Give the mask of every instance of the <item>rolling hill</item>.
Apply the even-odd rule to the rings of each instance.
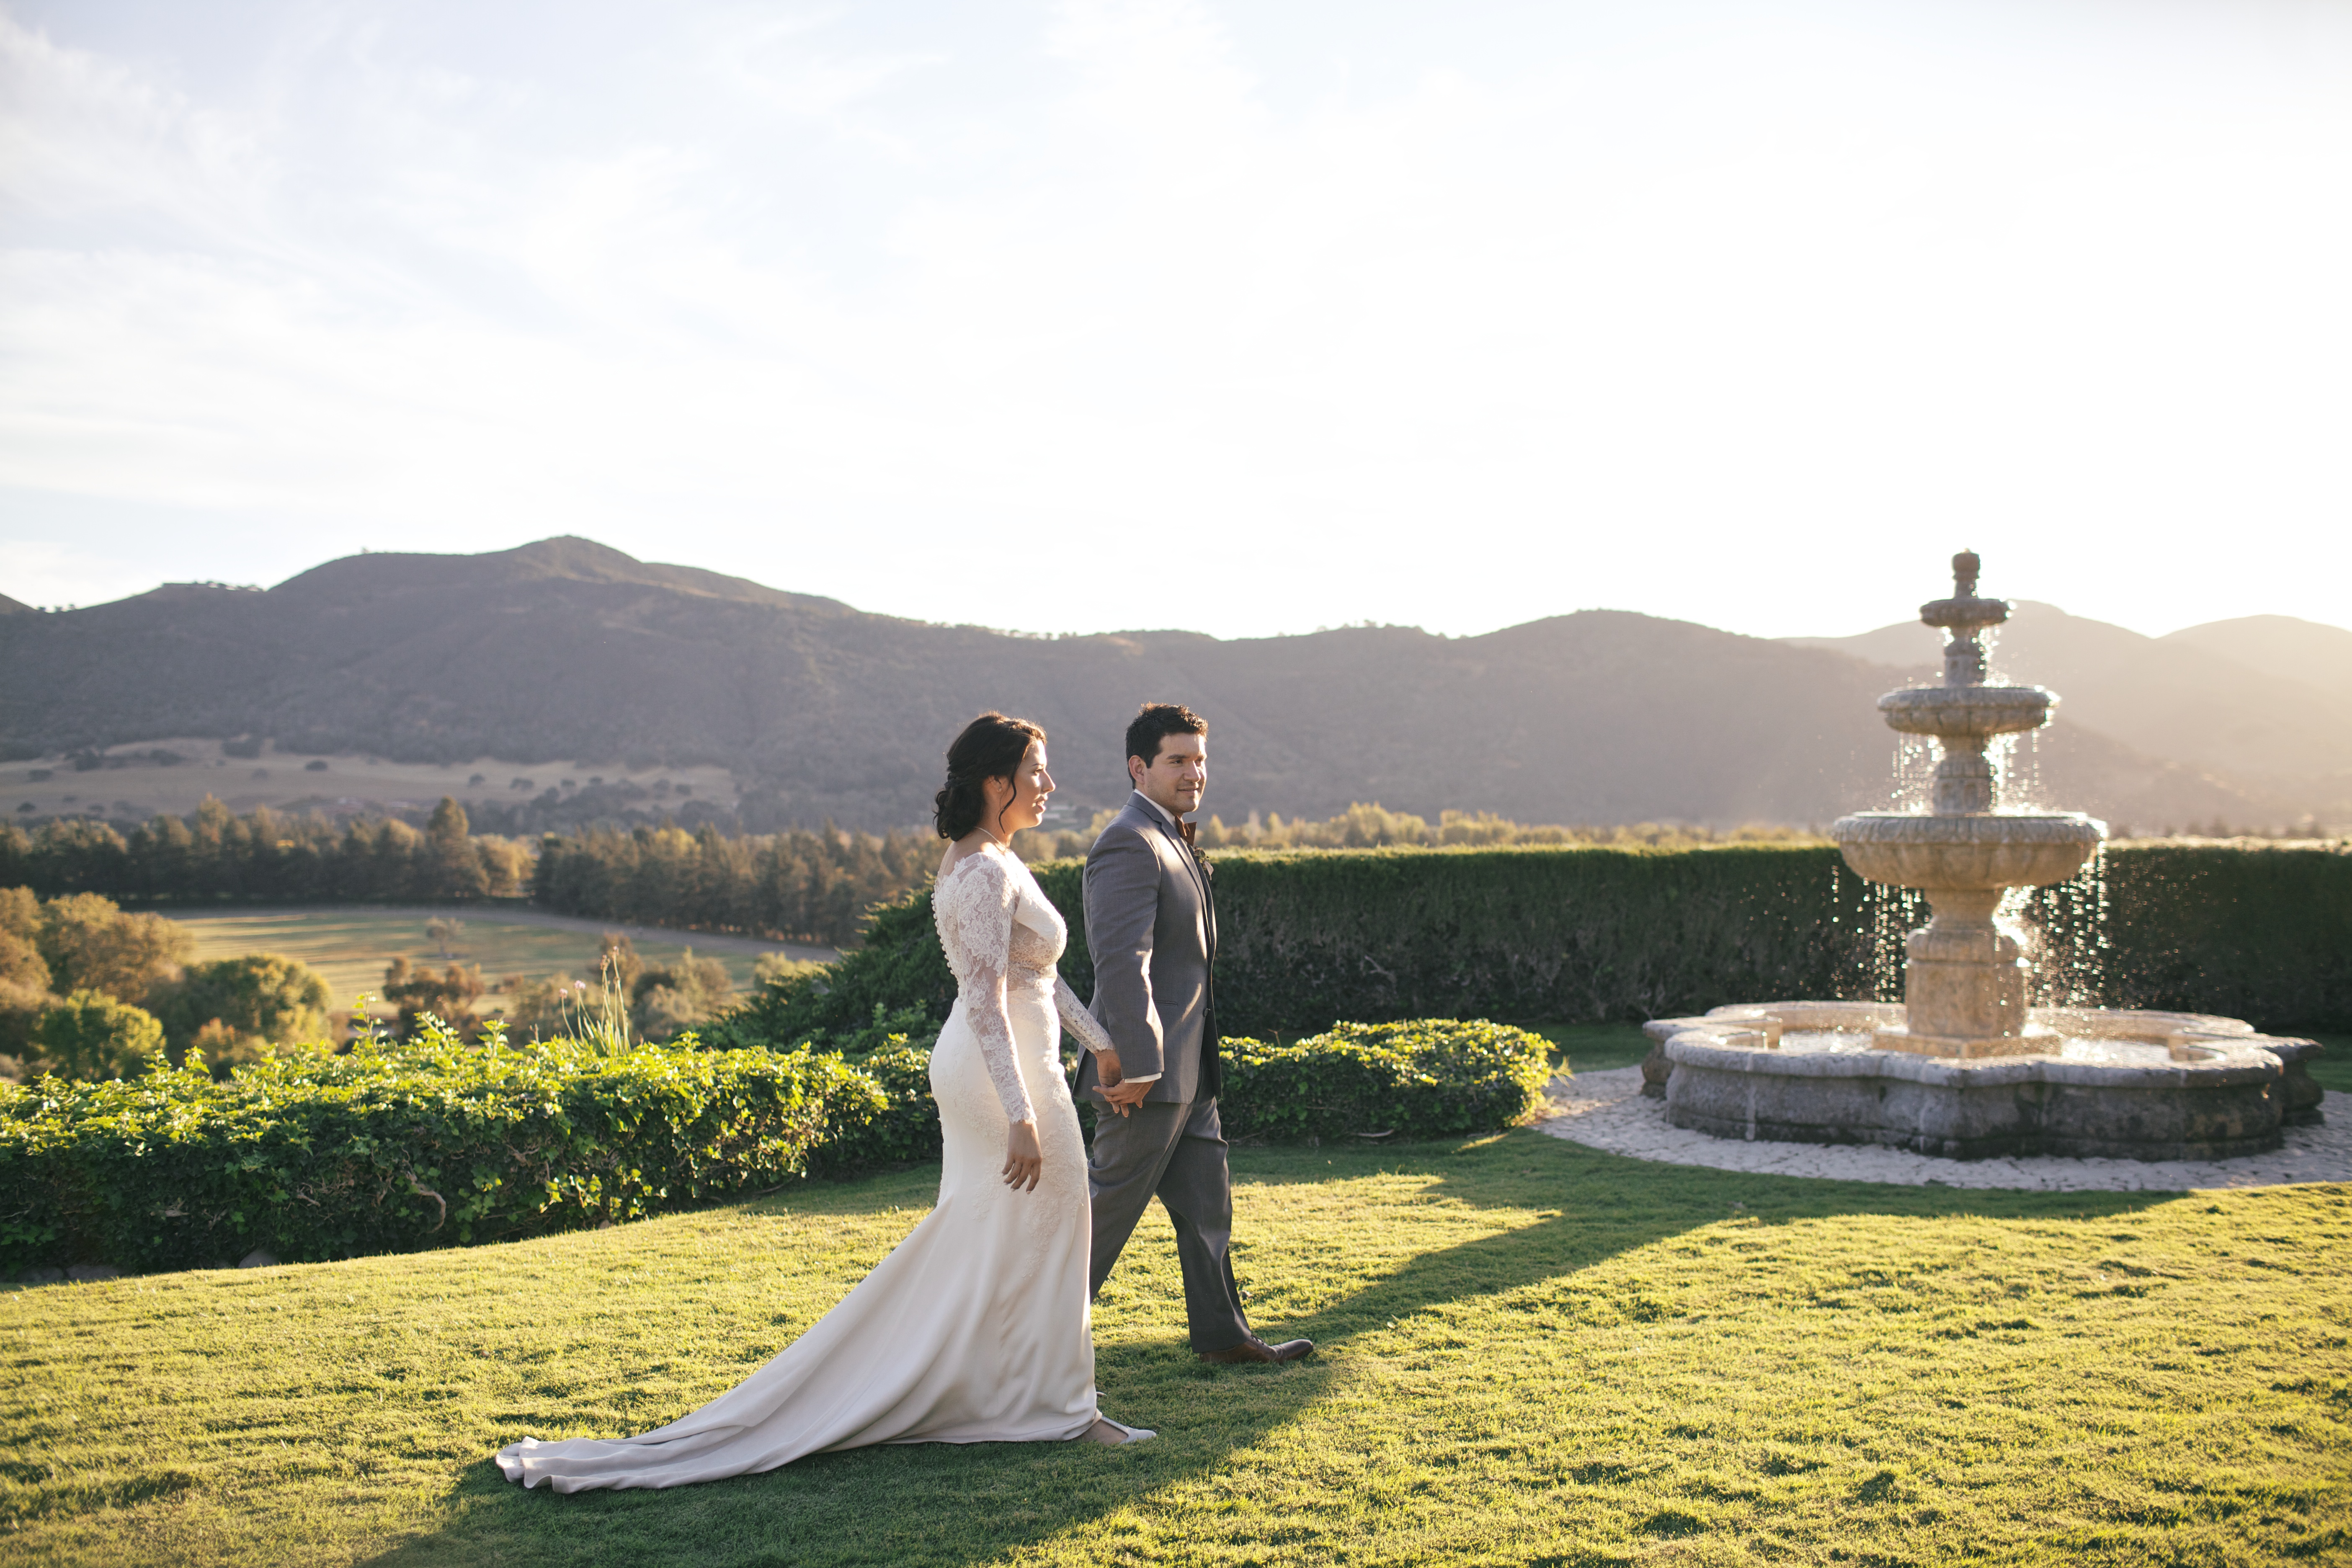
[[[435,763],[474,759],[729,768],[744,783],[743,824],[902,825],[925,816],[945,743],[975,711],[995,706],[1045,724],[1066,802],[1085,809],[1124,795],[1119,734],[1139,700],[1188,700],[1213,721],[1213,811],[1325,815],[1363,799],[1406,810],[1487,809],[1527,821],[1816,822],[1887,799],[1895,744],[1874,704],[1911,654],[1880,633],[1835,646],[1794,646],[1632,613],[1591,610],[1460,639],[1400,627],[1354,627],[1295,637],[1227,640],[1171,629],[1048,638],[894,618],[692,568],[645,563],[584,539],[561,538],[478,556],[367,554],[331,562],[265,591],[186,584],[70,613],[0,616],[0,742],[18,759],[180,736],[269,738],[282,752],[362,752]],[[2120,728],[2083,721],[2063,674],[2026,666],[2071,700],[2033,758],[2049,799],[2138,824],[2276,817],[2294,805],[2228,768],[2135,741],[2127,680],[2114,681]],[[2263,744],[2324,772],[2331,750],[2273,736]]]
[[[2047,686],[2061,693],[2065,717],[2101,731],[2142,752],[2242,776],[2279,780],[2322,777],[2352,772],[2352,633],[2283,617],[2218,623],[2157,638],[2027,601],[2000,630],[1991,653],[1996,677]],[[1796,646],[1841,651],[1922,676],[1939,667],[1940,634],[1914,621],[1847,638],[1790,639]]]

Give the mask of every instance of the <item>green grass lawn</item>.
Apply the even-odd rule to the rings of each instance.
[[[2352,1188],[2326,1186],[2176,1195],[1994,1193],[1778,1179],[1633,1162],[1521,1131],[1453,1145],[1236,1152],[1239,1271],[1262,1329],[1318,1339],[1318,1357],[1286,1369],[1203,1369],[1185,1351],[1177,1266],[1156,1215],[1106,1290],[1095,1324],[1105,1410],[1164,1436],[1131,1450],[1070,1445],[918,1447],[821,1456],[770,1475],[662,1493],[527,1494],[499,1479],[489,1455],[513,1437],[628,1434],[668,1420],[729,1387],[830,1307],[922,1214],[937,1172],[920,1168],[603,1232],[347,1264],[184,1274],[0,1294],[0,1563],[640,1564],[1946,1563],[2317,1563],[2352,1558]]]
[[[2317,1039],[2326,1048],[2326,1054],[2308,1067],[2311,1076],[2329,1097],[2342,1095],[2352,1100],[2352,1035],[2321,1035],[2305,1037]],[[2352,1106],[2324,1107],[2328,1115],[2352,1115]]]
[[[1637,1024],[1533,1024],[1525,1026],[1553,1044],[1552,1062],[1556,1068],[1574,1072],[1591,1072],[1636,1066],[1647,1056],[1653,1045]]]
[[[516,919],[495,908],[436,910],[332,907],[303,910],[240,910],[173,915],[195,936],[200,961],[268,951],[299,960],[322,973],[339,1010],[362,992],[380,992],[385,965],[396,954],[440,964],[439,947],[426,932],[426,921],[438,916],[462,920],[464,929],[450,945],[451,957],[460,963],[476,964],[492,984],[513,973],[535,980],[560,974],[580,979],[592,973],[600,946],[595,922],[548,923],[543,917]],[[783,944],[678,932],[672,940],[639,935],[634,939],[639,953],[652,963],[674,960],[688,947],[724,963],[737,989],[748,989],[758,953],[783,948]]]

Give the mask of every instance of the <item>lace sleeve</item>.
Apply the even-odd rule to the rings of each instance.
[[[934,890],[934,910],[943,946],[956,976],[968,1024],[980,1045],[982,1060],[1011,1121],[1034,1121],[1034,1112],[1018,1066],[1006,1002],[1006,981],[1015,891],[1011,877],[992,854],[982,851],[959,863]]]
[[[1114,1043],[1099,1023],[1085,1006],[1066,982],[1057,973],[1055,984],[1055,1000],[1057,1013],[1066,1029],[1076,1037],[1085,1049],[1097,1053],[1115,1049]]]

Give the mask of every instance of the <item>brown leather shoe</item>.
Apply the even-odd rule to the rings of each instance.
[[[1304,1339],[1294,1340],[1276,1345],[1271,1345],[1254,1335],[1236,1345],[1217,1351],[1199,1353],[1201,1362],[1214,1364],[1280,1363],[1301,1360],[1315,1350],[1313,1342]]]

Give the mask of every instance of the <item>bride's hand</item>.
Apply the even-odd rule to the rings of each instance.
[[[1042,1173],[1043,1158],[1036,1125],[1033,1120],[1011,1123],[1009,1128],[1007,1155],[1002,1173],[1007,1184],[1017,1191],[1030,1191],[1036,1185]]]

